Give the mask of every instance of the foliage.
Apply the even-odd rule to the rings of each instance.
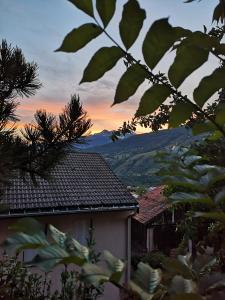
[[[93,261],[90,256],[90,249],[80,244],[66,234],[62,232],[50,225],[50,231],[51,239],[55,242],[51,243],[45,239],[45,244],[41,245],[33,240],[34,235],[39,236],[39,241],[44,239],[43,233],[38,222],[32,219],[26,218],[13,225],[13,230],[20,230],[13,236],[17,235],[17,239],[10,237],[6,240],[5,245],[7,249],[12,248],[22,251],[22,249],[31,248],[35,246],[37,250],[37,254],[32,261],[27,263],[29,265],[37,266],[46,271],[50,271],[55,265],[62,264],[68,266],[72,264],[82,268],[79,273],[68,273],[66,269],[62,276],[63,287],[72,293],[72,286],[77,293],[78,299],[94,299],[101,294],[101,288],[103,283],[110,282],[122,290],[124,294],[133,295],[130,299],[135,295],[139,299],[177,299],[183,296],[189,299],[212,299],[217,292],[224,293],[224,283],[225,277],[220,271],[219,262],[218,258],[214,256],[210,249],[200,244],[196,256],[184,255],[178,254],[177,259],[169,258],[161,255],[159,264],[157,269],[153,268],[147,263],[139,263],[131,281],[125,286],[120,282],[124,271],[124,263],[107,251],[104,252],[105,267],[96,264],[97,260]],[[34,232],[30,230],[25,230],[28,224],[33,224]],[[147,258],[148,262],[152,262],[152,258]],[[23,240],[25,233],[27,238]],[[49,298],[52,299],[62,299],[60,298]],[[49,263],[50,258],[53,262]]]
[[[35,272],[30,272],[28,268],[24,264],[14,257],[10,258],[5,255],[1,258],[0,267],[0,295],[1,299],[6,299],[11,300],[15,299],[24,300],[60,300],[64,299],[66,300],[70,300],[74,299],[76,288],[77,283],[75,273],[76,272],[64,270],[61,274],[61,280],[62,286],[60,290],[52,291],[50,275],[37,273]]]
[[[26,61],[21,49],[17,47],[14,48],[3,40],[0,46],[0,155],[0,170],[0,183],[1,187],[8,182],[11,177],[17,175],[20,171],[24,177],[28,172],[35,182],[35,175],[45,177],[49,174],[49,169],[60,159],[71,142],[78,142],[80,137],[90,128],[91,122],[87,117],[86,113],[83,109],[78,96],[72,95],[70,101],[59,115],[57,120],[56,116],[49,114],[44,110],[38,110],[35,115],[35,122],[25,125],[21,133],[16,127],[16,124],[19,120],[16,114],[16,109],[19,104],[18,97],[31,97],[42,86],[38,80],[37,65]]]
[[[83,265],[87,268],[89,263],[90,267],[99,261],[100,253],[95,252],[94,228],[92,222],[90,223],[89,234],[87,240],[87,244],[88,248],[79,244],[76,240],[72,239],[65,234],[61,232],[51,225],[49,225],[50,239],[54,243],[47,241],[44,231],[44,227],[38,222],[31,218],[21,219],[9,227],[17,233],[8,238],[4,245],[10,254],[14,248],[17,255],[25,249],[37,248],[37,254],[32,262],[23,263],[16,259],[5,256],[1,261],[0,272],[0,276],[1,290],[0,295],[10,295],[10,300],[17,298],[22,300],[29,299],[63,300],[84,299],[96,299],[102,295],[103,289],[102,284],[95,286],[88,282],[88,280],[84,281],[84,273],[80,270],[75,270],[67,267],[72,263],[78,266]],[[56,265],[60,263],[64,265],[64,271],[61,272],[61,289],[53,291],[51,287],[52,283],[50,279],[52,270]],[[28,270],[33,266],[37,266],[44,272],[45,276],[43,280],[43,273],[39,274]]]
[[[73,4],[91,17],[94,25],[84,34],[77,31],[81,28],[72,30],[79,33],[74,38],[69,32],[58,51],[75,52],[104,32],[114,45],[113,47],[103,47],[94,55],[86,68],[81,82],[94,81],[100,78],[114,66],[122,58],[127,68],[118,83],[114,99],[114,104],[126,101],[135,93],[140,84],[147,80],[152,85],[142,96],[134,119],[129,123],[124,125],[112,138],[116,139],[118,134],[125,133],[135,129],[137,124],[148,126],[149,122],[156,130],[168,122],[170,127],[175,127],[197,117],[210,123],[206,126],[193,126],[195,134],[205,131],[216,132],[217,137],[224,136],[225,132],[223,125],[224,118],[223,105],[218,107],[213,118],[207,111],[212,107],[205,108],[210,98],[221,89],[225,88],[223,79],[224,65],[220,65],[209,75],[202,78],[199,84],[193,91],[193,99],[190,99],[179,90],[181,84],[195,71],[208,61],[209,55],[213,55],[218,58],[218,63],[223,62],[224,52],[224,46],[222,39],[224,32],[224,28],[215,28],[208,32],[205,27],[203,32],[199,31],[194,32],[181,27],[173,27],[166,18],[155,21],[148,30],[142,45],[142,54],[146,63],[142,63],[140,59],[136,58],[128,51],[140,34],[146,15],[144,10],[140,6],[137,0],[129,0],[124,6],[121,20],[119,26],[119,32],[123,45],[120,44],[105,30],[115,11],[115,1],[110,2],[111,9],[109,18],[105,10],[100,10],[97,4],[98,18],[94,13],[92,1],[90,1],[88,6],[81,7],[77,2],[72,1]],[[162,73],[155,74],[153,70],[169,50],[175,51],[175,59],[169,69],[167,76]],[[224,4],[222,0],[215,9],[212,20],[224,21]],[[107,19],[107,23],[100,24],[98,17],[102,20]],[[80,46],[79,38],[85,39],[85,43]],[[74,49],[67,49],[68,43],[72,44]],[[158,108],[160,111],[151,116]],[[134,15],[137,22],[133,22]],[[98,31],[97,36],[93,28]],[[171,104],[166,103],[168,98]],[[92,6],[92,13],[89,12]],[[81,26],[90,26],[85,24]]]

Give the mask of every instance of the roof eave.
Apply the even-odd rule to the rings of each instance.
[[[124,211],[128,211],[132,210],[133,211],[138,210],[139,206],[138,204],[132,204],[128,205],[118,205],[108,206],[88,207],[84,207],[72,209],[68,207],[67,207],[60,209],[53,208],[48,210],[16,210],[3,213],[0,213],[0,219],[10,218],[25,217],[51,216],[56,215],[76,214],[83,213],[90,213],[105,212]]]

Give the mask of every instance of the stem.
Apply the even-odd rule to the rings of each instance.
[[[215,125],[215,126],[223,135],[225,138],[225,131],[221,125],[220,125],[210,116],[198,105],[190,100],[187,96],[182,95],[182,93],[177,91],[177,89],[167,82],[164,82],[161,78],[157,78],[155,74],[151,71],[144,65],[140,63],[140,61],[136,59],[118,44],[108,33],[101,25],[95,17],[94,18],[97,26],[99,26],[106,35],[118,48],[122,50],[125,55],[128,56],[137,64],[143,69],[144,69],[150,78],[152,77],[156,79],[159,83],[166,86],[170,89],[172,94],[177,96],[181,99],[186,103],[188,103],[192,105],[195,111],[199,111],[202,115],[204,115],[206,119],[208,119],[211,123]],[[224,62],[225,62],[221,57],[216,54],[217,53],[212,52],[215,56]]]

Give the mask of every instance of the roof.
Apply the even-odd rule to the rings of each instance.
[[[151,221],[160,214],[165,211],[168,207],[168,206],[165,200],[165,196],[163,194],[163,187],[162,186],[158,187],[157,187],[150,191],[145,194],[138,199],[139,207],[139,212],[134,215],[133,218],[134,219],[143,224],[146,224]]]
[[[66,156],[58,165],[52,169],[50,182],[41,178],[37,178],[37,186],[34,185],[31,180],[25,181],[19,177],[14,179],[11,184],[6,190],[1,203],[8,205],[10,215],[15,215],[19,213],[29,214],[30,213],[36,215],[52,212],[61,212],[67,210],[68,212],[97,210],[128,209],[133,206],[137,206],[137,202],[127,189],[116,176],[105,161],[99,154],[93,153],[85,153],[70,152]]]

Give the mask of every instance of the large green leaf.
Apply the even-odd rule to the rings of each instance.
[[[130,283],[131,288],[140,295],[142,299],[151,299],[151,294],[153,297],[153,295],[161,280],[161,270],[152,268],[147,264],[140,262],[138,265],[137,270],[134,275],[133,279]]]
[[[192,155],[188,154],[190,155],[185,155],[185,156],[183,160],[183,161],[186,166],[190,166],[196,163],[197,162],[201,161],[203,159],[202,156],[198,155],[194,155],[194,154]]]
[[[219,169],[219,171],[221,171],[223,174],[224,169],[220,169],[221,168],[215,165],[203,164],[198,164],[194,166],[193,169],[198,172],[199,175],[204,175],[208,173],[209,171],[213,171]]]
[[[175,186],[178,186],[188,188],[193,191],[203,192],[207,189],[205,184],[201,183],[200,184],[198,180],[195,180],[188,178],[176,176],[165,176],[164,178],[164,182],[167,184],[171,184]]]
[[[213,21],[217,21],[217,24],[220,20],[222,24],[223,23],[224,23],[225,16],[225,12],[224,1],[220,1],[218,5],[215,8],[213,14]]]
[[[92,0],[67,0],[69,1],[73,4],[79,9],[86,13],[87,14],[92,17],[94,17],[93,8]]]
[[[49,227],[49,231],[52,238],[60,247],[64,248],[65,246],[65,242],[67,238],[66,234],[60,231],[52,225],[50,223]]]
[[[100,35],[102,33],[102,29],[100,27],[93,23],[89,23],[82,25],[79,27],[74,29],[69,33],[67,34],[62,43],[62,45],[55,51],[71,52],[75,52],[82,48],[86,45],[93,39]]]
[[[144,20],[146,16],[145,10],[141,9],[139,4],[138,1],[134,0],[128,0],[128,1],[124,6],[122,16],[122,18],[119,25],[120,35],[123,43],[127,50],[128,49],[133,45],[133,44],[136,40],[138,36],[143,25]]]
[[[185,264],[179,260],[172,258],[167,257],[167,258],[164,259],[162,263],[162,268],[172,275],[175,276],[175,275],[179,275],[189,280],[193,278],[193,275],[191,269]]]
[[[193,293],[195,290],[196,286],[192,280],[183,278],[183,277],[179,275],[175,275],[171,282],[170,291],[170,293],[174,294],[189,293]]]
[[[177,88],[178,88],[189,75],[201,66],[208,60],[209,50],[192,45],[188,46],[185,45],[178,47],[175,59],[172,65],[169,70],[168,75],[169,78],[172,84]]]
[[[139,85],[143,83],[147,75],[146,70],[144,70],[140,65],[136,64],[132,64],[134,65],[130,66],[120,79],[116,89],[116,92],[114,100],[114,104],[120,103],[125,101],[134,94],[139,86]]]
[[[89,264],[91,263],[83,265],[83,270],[84,272],[83,277],[84,281],[96,287],[105,282],[108,282],[111,274],[106,270],[101,267],[94,264]]]
[[[82,245],[77,241],[71,237],[69,235],[62,232],[53,226],[49,224],[49,228],[50,234],[52,238],[60,247],[65,249],[70,255],[80,257],[80,258],[85,260],[88,261],[89,253],[89,249],[86,247]]]
[[[68,252],[72,255],[78,256],[87,261],[88,261],[89,257],[89,249],[85,246],[81,245],[78,241],[67,235],[67,238],[65,242],[66,248]]]
[[[178,102],[173,108],[169,118],[169,127],[175,128],[182,124],[192,116],[193,109],[193,105],[191,103],[185,102],[187,103],[182,102]]]
[[[193,94],[195,102],[200,106],[202,107],[205,103],[214,93],[218,92],[221,88],[225,88],[225,68],[223,67],[224,68],[219,68],[215,70],[212,74],[203,78],[200,82],[199,86],[195,89]]]
[[[177,192],[170,195],[169,198],[171,200],[173,204],[178,203],[184,204],[189,203],[202,203],[212,205],[214,204],[212,200],[207,194],[197,193],[189,193],[181,192]]]
[[[208,172],[208,173],[202,176],[199,181],[199,184],[203,185],[208,188],[213,186],[215,183],[220,181],[224,179],[225,179],[225,169],[220,167],[214,167],[216,168],[209,171]]]
[[[104,27],[106,27],[112,18],[115,12],[116,6],[116,0],[96,0],[96,7],[100,17],[104,25]]]
[[[188,35],[188,31],[184,29],[179,27],[172,27],[168,22],[168,18],[164,18],[154,22],[147,33],[145,38],[143,44],[142,50],[145,61],[152,70],[158,63],[167,51],[173,46],[174,42],[182,36]]]
[[[9,251],[13,250],[19,252],[23,250],[24,249],[34,249],[42,247],[48,245],[48,241],[47,241],[45,236],[44,233],[36,233],[31,235],[21,232],[19,233],[17,233],[10,236],[4,241],[3,246],[5,248],[9,250]]]
[[[215,125],[211,122],[209,121],[205,121],[203,122],[197,123],[192,127],[192,131],[193,135],[198,135],[198,134],[214,132],[216,129]]]
[[[124,54],[122,50],[115,46],[111,46],[113,47],[104,47],[100,49],[94,54],[89,63],[84,71],[83,76],[81,83],[84,82],[88,82],[95,81],[102,77],[106,72],[113,68],[120,58],[122,58]]]
[[[153,113],[166,99],[170,96],[171,92],[170,88],[168,86],[157,84],[155,84],[149,89],[145,92],[140,101],[139,106],[139,107],[136,113],[136,117],[142,116]]]
[[[39,222],[33,218],[30,218],[28,217],[26,218],[19,219],[16,223],[14,223],[8,227],[10,228],[9,229],[19,232],[21,232],[32,235],[32,234],[39,233],[44,231],[44,225]]]
[[[111,274],[110,279],[111,282],[119,282],[123,274],[124,268],[125,266],[123,262],[119,259],[115,257],[108,251],[104,251],[104,257],[109,270],[110,270]]]
[[[204,48],[210,50],[211,50],[215,47],[218,47],[219,45],[218,39],[202,32],[200,31],[195,31],[197,32],[190,33],[187,38],[182,41],[181,45],[185,46],[196,45],[194,46],[199,46],[200,48]]]
[[[76,265],[81,266],[85,263],[85,260],[80,258],[81,257],[74,256],[70,256],[70,255],[67,251],[56,244],[52,244],[52,245],[47,246],[37,250],[37,254],[38,253],[35,257],[29,264],[40,267],[40,268],[46,272],[51,271],[56,265],[61,264],[68,264],[72,263]]]

